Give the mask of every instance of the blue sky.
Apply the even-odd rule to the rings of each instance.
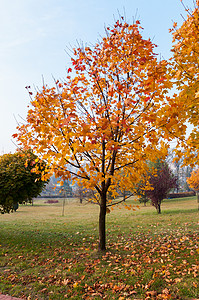
[[[0,0],[0,88],[0,154],[16,151],[12,141],[11,135],[16,132],[16,122],[14,116],[20,121],[20,116],[25,118],[26,116],[29,99],[25,86],[29,85],[33,88],[42,86],[42,76],[48,85],[53,85],[53,76],[57,79],[65,77],[66,70],[70,65],[70,60],[65,51],[68,47],[77,45],[77,41],[81,41],[85,43],[95,43],[104,33],[104,27],[113,24],[118,17],[118,11],[123,16],[125,11],[126,19],[130,23],[135,17],[141,21],[142,28],[144,26],[143,35],[146,39],[150,37],[159,47],[155,51],[168,60],[170,56],[170,50],[172,41],[172,37],[168,29],[172,27],[173,21],[177,21],[180,25],[183,20],[181,14],[186,15],[180,0],[122,0],[69,0]],[[184,0],[184,4],[190,7],[194,6],[192,0]]]

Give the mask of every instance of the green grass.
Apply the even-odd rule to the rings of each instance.
[[[7,215],[0,215],[0,293],[21,297],[31,300],[74,299],[168,299],[195,299],[199,297],[198,288],[199,255],[198,232],[198,211],[195,197],[165,200],[162,205],[162,214],[158,215],[155,209],[149,205],[145,207],[141,205],[136,211],[128,210],[121,206],[116,208],[107,215],[107,251],[103,253],[97,252],[98,242],[98,222],[99,206],[86,203],[80,204],[76,200],[70,200],[66,201],[64,217],[62,214],[62,202],[50,205],[44,203],[44,199],[35,200],[35,205],[20,206],[19,210],[15,213]],[[129,203],[136,205],[138,204],[132,199]]]

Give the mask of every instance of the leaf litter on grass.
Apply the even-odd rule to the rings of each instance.
[[[3,247],[3,242],[0,248],[1,258],[0,291],[5,293],[9,291],[22,297],[33,299],[90,299],[183,299],[192,299],[198,297],[198,273],[199,269],[198,258],[198,232],[189,229],[188,225],[186,232],[183,226],[175,230],[166,228],[163,232],[143,232],[139,229],[136,233],[129,234],[121,232],[117,237],[110,229],[108,236],[107,252],[101,254],[97,252],[96,235],[76,234],[61,240],[51,240],[50,244],[42,238],[42,231],[39,240],[40,248],[36,251],[30,248],[27,252],[24,239],[23,244],[10,244],[8,252]],[[37,239],[38,233],[33,237]]]

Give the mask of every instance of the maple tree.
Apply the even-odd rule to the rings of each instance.
[[[188,179],[187,177],[187,182],[191,189],[192,188],[194,190],[195,190],[197,196],[198,208],[199,211],[199,169],[195,169],[197,170],[193,170],[190,177]]]
[[[187,139],[182,139],[179,143],[182,147],[183,151],[178,151],[179,156],[183,155],[185,164],[191,164],[191,166],[198,163],[199,139],[198,123],[199,103],[199,62],[198,58],[199,46],[199,0],[194,1],[194,9],[188,8],[183,4],[187,15],[184,19],[183,24],[179,28],[176,22],[171,30],[173,37],[173,44],[172,51],[173,55],[172,60],[172,68],[171,72],[173,75],[178,92],[175,96],[176,103],[182,102],[183,108],[180,113],[184,115],[185,119],[192,125],[191,132]]]
[[[145,170],[147,159],[152,160],[167,153],[167,145],[165,141],[169,141],[173,138],[173,134],[183,134],[183,128],[180,124],[178,112],[181,108],[180,101],[177,106],[167,94],[172,85],[165,60],[160,61],[154,51],[155,45],[149,40],[144,39],[140,33],[142,29],[139,20],[132,24],[127,24],[122,17],[111,27],[107,27],[105,36],[92,47],[84,46],[73,49],[72,66],[67,71],[67,75],[64,81],[57,81],[54,87],[50,88],[46,85],[33,97],[29,87],[27,88],[31,97],[31,104],[27,117],[27,123],[18,126],[18,133],[13,136],[18,138],[19,146],[32,149],[42,159],[46,161],[46,165],[50,172],[43,176],[44,180],[54,173],[58,178],[75,180],[80,183],[87,189],[95,190],[93,201],[100,205],[99,222],[99,250],[104,250],[106,246],[106,214],[110,207],[124,201],[125,197],[121,201],[116,199],[117,190],[130,190],[134,182],[139,181],[139,177]],[[111,194],[111,200],[106,196]]]
[[[45,163],[40,161],[36,162],[37,156],[30,151],[24,152],[17,152],[13,154],[5,154],[0,157],[0,213],[9,213],[9,212],[17,209],[18,203],[23,203],[31,201],[33,197],[37,197],[41,192],[48,180],[45,181],[41,180],[42,173],[45,172]],[[38,170],[37,175],[34,171],[35,166]]]

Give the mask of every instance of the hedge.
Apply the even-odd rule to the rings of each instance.
[[[168,199],[177,198],[189,197],[197,195],[196,194],[196,193],[195,191],[191,191],[189,192],[174,193],[170,193],[168,196]]]

